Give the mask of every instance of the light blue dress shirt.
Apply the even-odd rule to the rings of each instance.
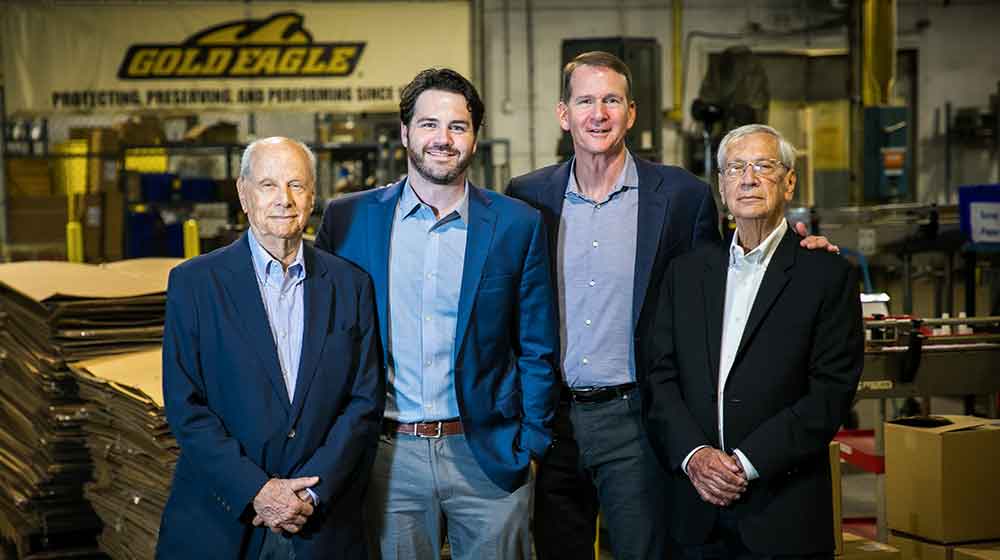
[[[252,230],[248,228],[247,232],[256,277],[274,341],[287,391],[289,402],[293,401],[299,368],[304,330],[304,296],[303,285],[306,275],[303,257],[303,245],[301,241],[295,258],[287,271],[283,270],[282,264],[265,250],[254,237]],[[312,498],[314,504],[318,505],[319,501],[318,495],[311,489],[305,489]]]
[[[301,241],[294,261],[285,272],[280,261],[272,257],[259,243],[255,238],[252,231],[248,229],[248,236],[255,273],[277,352],[289,400],[293,401],[301,354],[304,326],[303,282],[306,276],[303,258],[303,250]]]
[[[563,372],[566,383],[573,388],[612,386],[636,381],[633,329],[633,301],[638,219],[638,175],[633,157],[626,151],[626,164],[606,200],[592,201],[581,193],[575,178],[575,160],[572,165],[563,203],[557,244],[559,301]]]
[[[389,305],[388,388],[385,416],[403,423],[444,420],[460,417],[454,381],[454,356],[458,309],[468,232],[468,183],[458,208],[437,220],[432,208],[420,201],[407,180],[396,208],[390,240],[389,267]]]

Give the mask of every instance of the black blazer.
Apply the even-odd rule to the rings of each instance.
[[[639,335],[644,330],[639,326],[650,321],[657,306],[660,284],[667,266],[673,258],[701,244],[719,241],[718,215],[715,203],[708,186],[693,175],[678,167],[652,163],[633,156],[637,168],[639,200],[638,219],[638,233],[634,279],[633,309],[635,344],[637,355],[641,352],[642,347]],[[553,280],[557,278],[557,248],[559,225],[571,164],[568,160],[561,164],[552,165],[513,179],[507,189],[507,194],[524,201],[541,211],[547,227]],[[637,377],[642,377],[640,356],[636,355]],[[553,299],[558,303],[557,282],[553,282]]]
[[[772,257],[753,306],[723,393],[726,453],[738,447],[761,475],[733,507],[742,538],[751,551],[762,554],[805,554],[830,552],[834,549],[828,444],[850,410],[863,365],[863,329],[856,271],[846,260],[824,251],[810,251],[799,247],[800,238],[790,227]],[[688,453],[700,444],[718,447],[717,388],[729,245],[706,246],[675,260],[667,272],[654,325],[647,339],[647,378],[650,406],[645,407],[646,430],[662,464],[669,465],[672,484],[669,522],[674,538],[684,544],[702,544],[713,528],[718,508],[702,501],[679,466]]]

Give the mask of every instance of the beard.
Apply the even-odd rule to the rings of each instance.
[[[417,151],[412,148],[413,144],[411,141],[407,151],[409,160],[420,175],[429,182],[439,185],[447,185],[451,184],[466,171],[470,164],[473,153],[471,152],[457,160],[454,166],[449,168],[443,167],[436,167],[426,161],[423,151]],[[455,153],[454,149],[449,152]]]

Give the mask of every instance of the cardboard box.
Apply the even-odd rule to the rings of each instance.
[[[11,197],[8,201],[8,243],[23,245],[44,245],[48,244],[65,246],[66,238],[67,208],[67,196],[47,196],[45,197]]]
[[[103,199],[103,193],[92,193],[84,195],[77,195],[75,200],[76,218],[82,225],[84,257],[85,262],[104,262],[104,231],[105,225]]]
[[[112,261],[121,260],[124,256],[124,237],[125,203],[123,194],[115,190],[108,190],[103,193],[104,198],[103,213],[104,222],[103,241],[104,245],[103,254],[105,260]]]
[[[157,117],[153,115],[140,115],[136,116],[132,116],[123,122],[117,123],[114,129],[118,134],[123,144],[133,146],[158,145],[165,143],[165,134],[161,120]]]
[[[48,160],[41,158],[20,158],[12,156],[4,161],[6,168],[6,183],[8,191],[10,197],[46,197],[52,194],[52,183]]]
[[[118,190],[118,182],[120,138],[116,130],[109,128],[93,128],[90,132],[88,139],[90,151],[88,161],[88,186],[89,192],[103,192]]]
[[[887,538],[890,545],[900,550],[902,560],[952,560],[953,548],[943,544],[930,542],[903,535],[894,532]]]
[[[959,547],[955,549],[954,560],[1000,560],[1000,543],[992,543],[994,544],[972,546],[968,547]]]
[[[1000,421],[964,416],[935,416],[927,418],[902,419],[885,424],[885,448],[887,523],[890,529],[945,544],[1000,539],[1000,524],[997,513],[1000,499]]]
[[[951,545],[927,541],[910,535],[892,532],[889,537],[889,544],[900,550],[903,560],[964,560],[977,559],[1000,560],[1000,542],[993,542],[970,544],[955,544]],[[969,554],[978,554],[981,556],[969,556]]]
[[[843,552],[836,555],[836,560],[889,560],[907,558],[901,555],[899,550],[893,546],[880,543],[873,541],[848,533],[842,533],[841,538],[843,545]]]

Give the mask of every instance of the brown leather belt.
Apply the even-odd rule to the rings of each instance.
[[[448,436],[462,434],[464,430],[460,420],[450,420],[430,422],[410,423],[405,424],[388,419],[384,419],[383,424],[383,432],[387,434],[403,434],[425,438],[439,438],[443,436]]]

